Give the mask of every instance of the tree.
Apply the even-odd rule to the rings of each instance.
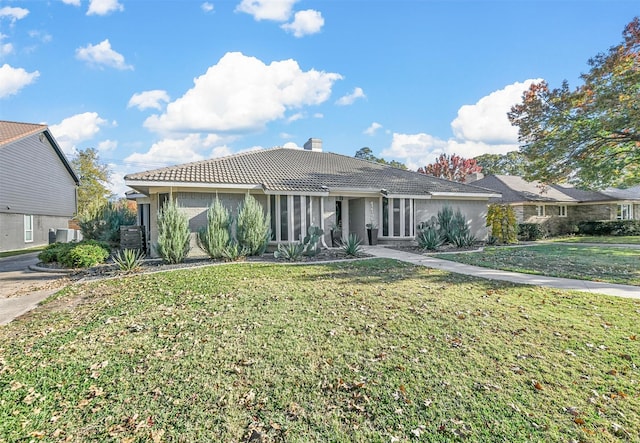
[[[478,166],[482,167],[482,173],[486,175],[502,175],[525,176],[530,167],[526,157],[520,151],[512,151],[505,154],[485,154],[475,157]]]
[[[86,216],[94,214],[107,204],[109,198],[112,194],[107,185],[109,181],[110,171],[108,166],[100,162],[97,150],[93,148],[89,148],[83,151],[79,151],[77,157],[71,161],[71,165],[74,170],[80,179],[80,183],[77,194],[78,196],[78,215]]]
[[[419,168],[417,172],[424,174],[459,182],[463,183],[466,181],[466,177],[470,174],[483,171],[482,169],[477,163],[475,159],[465,159],[455,154],[449,156],[445,154],[441,154],[436,161],[437,162]]]
[[[552,183],[570,182],[584,187],[597,189],[612,185],[624,187],[640,183],[640,81],[640,21],[637,17],[624,28],[622,43],[609,49],[607,53],[600,53],[588,61],[591,70],[581,76],[583,84],[572,91],[565,80],[559,88],[553,89],[545,82],[534,84],[524,93],[522,103],[514,106],[508,114],[511,123],[518,127],[521,151],[532,164],[526,179]]]
[[[406,170],[408,168],[404,164],[394,160],[390,161],[391,162],[387,161],[383,158],[379,158],[373,155],[372,150],[368,147],[364,147],[357,151],[356,150],[355,158],[357,158],[374,162],[386,165],[400,169]]]

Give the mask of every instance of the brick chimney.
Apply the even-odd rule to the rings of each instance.
[[[311,151],[322,152],[322,140],[318,138],[310,138],[304,145],[304,149],[307,150]]]

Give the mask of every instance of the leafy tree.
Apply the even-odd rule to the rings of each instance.
[[[364,147],[355,152],[355,158],[357,158],[374,162],[390,166],[401,169],[405,170],[408,168],[404,164],[394,160],[390,161],[391,162],[387,161],[383,158],[379,158],[373,155],[372,150],[368,147]]]
[[[445,154],[441,154],[435,162],[424,167],[419,167],[418,172],[420,173],[450,180],[465,183],[467,175],[477,172],[481,172],[482,168],[477,163],[475,159],[465,159],[455,154],[449,156]]]
[[[518,127],[521,150],[531,163],[526,179],[552,183],[571,182],[584,187],[599,189],[610,185],[623,187],[640,183],[640,77],[640,21],[637,17],[624,28],[622,43],[611,48],[605,53],[600,53],[588,61],[591,70],[581,76],[583,84],[572,91],[565,80],[558,89],[553,89],[545,82],[534,84],[524,93],[522,103],[514,106],[508,114],[511,123]]]
[[[110,171],[108,166],[100,162],[97,150],[93,148],[88,148],[83,151],[79,151],[77,157],[71,161],[72,167],[80,179],[80,184],[77,192],[78,204],[78,215],[84,215],[95,214],[102,207],[107,204],[109,198],[112,194],[107,185],[109,181]]]
[[[207,211],[207,225],[198,231],[197,240],[198,246],[206,252],[211,258],[216,259],[223,257],[224,250],[228,245],[230,241],[230,227],[232,222],[232,218],[229,212],[223,205],[217,197],[216,200],[210,206]]]
[[[486,175],[502,175],[525,176],[530,167],[525,155],[518,151],[512,151],[505,154],[485,154],[475,157],[478,166],[482,167],[482,173]]]

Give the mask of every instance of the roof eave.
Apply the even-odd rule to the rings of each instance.
[[[476,198],[480,199],[497,198],[501,198],[503,194],[497,193],[478,193],[456,192],[431,192],[432,197],[445,197],[468,198]]]

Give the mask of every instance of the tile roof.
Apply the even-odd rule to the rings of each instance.
[[[13,122],[0,120],[0,146],[6,145],[12,142],[30,135],[45,131],[48,127],[46,125],[26,123]]]
[[[261,185],[266,191],[317,192],[340,189],[380,192],[384,188],[391,194],[418,195],[428,195],[435,192],[449,192],[475,194],[486,194],[492,191],[472,186],[441,179],[364,160],[333,153],[285,148],[273,148],[242,153],[229,156],[126,175],[125,179],[128,185],[135,188],[137,182],[156,182],[159,187],[164,183],[199,184],[226,185]]]

